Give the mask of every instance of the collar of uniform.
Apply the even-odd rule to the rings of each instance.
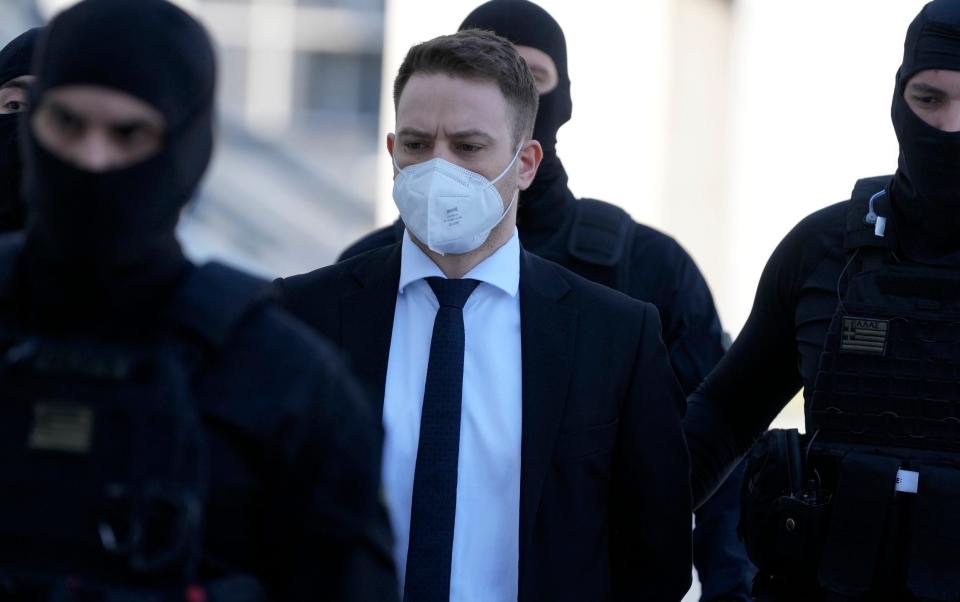
[[[520,255],[520,244],[517,230],[516,227],[509,241],[471,270],[464,277],[478,280],[497,288],[512,297],[517,295],[519,289]],[[446,278],[439,267],[411,240],[409,233],[405,230],[401,247],[401,270],[398,290],[401,295],[410,283],[433,276]]]

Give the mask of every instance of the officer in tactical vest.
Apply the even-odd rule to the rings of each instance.
[[[513,42],[530,67],[541,94],[533,138],[543,147],[543,159],[532,185],[520,193],[517,224],[523,248],[557,263],[584,277],[656,305],[661,314],[663,334],[676,376],[687,394],[693,391],[723,354],[721,325],[708,286],[691,257],[669,236],[633,221],[621,208],[598,200],[576,198],[567,186],[568,177],[556,150],[558,130],[572,117],[572,104],[565,37],[559,24],[544,9],[526,0],[494,0],[477,7],[459,27],[491,30]],[[754,571],[736,534],[740,480],[738,473],[697,514],[697,526],[694,536],[694,559],[702,585],[702,601],[749,600],[749,583]],[[341,260],[402,239],[403,225],[399,220],[392,226],[373,232],[344,251]]]
[[[744,488],[742,528],[750,554],[761,572],[755,584],[761,600],[938,601],[960,600],[960,269],[960,2],[937,0],[926,5],[909,27],[893,94],[892,119],[899,144],[899,164],[894,175],[858,181],[851,200],[822,209],[801,221],[776,248],[761,277],[752,313],[735,344],[690,399],[685,428],[693,461],[694,498],[702,500],[802,386],[805,400],[806,432],[770,431],[752,451]]]
[[[203,26],[167,0],[85,0],[55,17],[43,36],[35,61],[37,79],[21,130],[28,229],[0,240],[0,560],[0,600],[122,601],[396,600],[388,529],[378,499],[380,434],[334,352],[270,300],[270,285],[219,264],[193,265],[183,255],[173,233],[180,211],[194,193],[210,159],[213,142],[215,56]]]

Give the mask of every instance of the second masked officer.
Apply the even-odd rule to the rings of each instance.
[[[517,195],[531,184],[541,157],[540,145],[532,137],[538,97],[531,71],[510,42],[489,32],[469,30],[423,43],[410,49],[395,80],[396,131],[386,142],[395,164],[394,199],[407,226],[402,241],[282,282],[289,309],[341,345],[372,392],[385,427],[384,488],[396,536],[395,555],[407,602],[484,599],[493,602],[643,600],[676,602],[688,590],[690,579],[690,511],[686,452],[678,428],[682,393],[671,370],[655,308],[590,281],[521,249],[515,223]]]
[[[556,151],[558,130],[572,118],[572,103],[565,36],[559,24],[543,8],[525,0],[493,0],[478,7],[462,22],[460,29],[474,28],[493,31],[513,42],[532,70],[540,96],[533,137],[543,147],[543,159],[531,185],[519,194],[517,222],[522,248],[559,264],[582,276],[658,306],[665,340],[673,369],[686,394],[693,391],[723,354],[721,325],[709,288],[690,255],[671,237],[633,221],[627,213],[612,204],[590,199],[577,199],[567,185],[568,175]],[[736,532],[741,471],[735,472],[715,495],[697,511],[694,538],[694,560],[702,586],[702,600],[748,600],[753,570]],[[403,224],[399,223],[374,232],[345,250],[342,259],[376,247],[392,244],[402,238]]]

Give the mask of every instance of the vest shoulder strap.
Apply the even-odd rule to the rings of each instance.
[[[614,267],[621,261],[627,249],[633,223],[632,218],[622,209],[614,205],[594,199],[581,199],[575,202],[575,212],[568,242],[567,252],[575,258],[586,263],[607,267]]]
[[[172,316],[175,322],[198,336],[214,348],[221,348],[243,320],[257,308],[273,298],[273,290],[268,282],[214,261],[195,268],[178,291],[172,307]]]

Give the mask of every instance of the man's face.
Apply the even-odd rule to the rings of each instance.
[[[32,85],[36,78],[31,75],[25,75],[9,80],[0,86],[0,114],[13,114],[25,111],[28,107],[28,89]]]
[[[72,165],[91,172],[102,172],[124,168],[144,160],[158,152],[162,146],[166,125],[163,115],[144,101],[114,89],[92,86],[73,85],[55,88],[45,93],[40,101],[31,123],[36,138],[47,150]]]
[[[929,125],[945,132],[960,132],[960,71],[932,69],[920,71],[911,77],[904,91],[904,99],[912,111],[922,120]]]
[[[494,81],[462,79],[442,74],[414,74],[407,83],[399,99],[396,115],[397,132],[388,136],[387,146],[400,168],[430,160],[438,157],[493,180],[507,167],[516,151],[512,109]],[[495,185],[505,205],[509,204],[518,190],[529,186],[539,162],[539,144],[526,140],[516,163]]]
[[[534,77],[538,93],[542,96],[554,90],[559,82],[559,77],[555,62],[548,54],[536,48],[518,45],[516,48],[517,52],[524,58]]]

